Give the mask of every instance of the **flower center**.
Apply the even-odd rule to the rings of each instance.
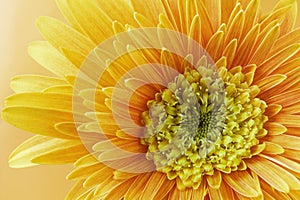
[[[195,69],[186,69],[183,75],[176,77],[173,82],[169,83],[168,88],[156,94],[155,99],[148,102],[148,111],[143,112],[142,116],[146,129],[141,143],[148,146],[147,158],[154,161],[157,170],[166,174],[170,180],[176,179],[178,189],[183,189],[189,187],[198,188],[200,184],[203,175],[213,175],[215,169],[227,173],[233,171],[246,169],[243,159],[252,157],[251,147],[258,145],[260,138],[266,135],[266,131],[262,125],[268,120],[264,113],[266,106],[265,102],[255,97],[259,90],[257,86],[250,86],[247,82],[247,78],[241,71],[241,67],[236,67],[229,71],[224,67],[219,68],[218,72],[208,67],[199,66]]]

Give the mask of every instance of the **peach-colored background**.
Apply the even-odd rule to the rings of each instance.
[[[53,0],[14,0],[8,1],[0,0],[0,82],[0,109],[2,109],[4,97],[13,93],[9,88],[10,78],[16,75],[27,73],[47,74],[49,73],[32,61],[27,54],[26,46],[30,42],[41,38],[35,26],[35,20],[38,16],[47,15],[63,19],[58,11]],[[73,183],[65,180],[65,176],[72,168],[72,166],[42,166],[24,169],[11,169],[8,167],[7,160],[10,152],[19,144],[27,138],[33,135],[17,129],[0,120],[0,187],[0,199],[7,200],[16,200],[20,199],[29,200],[58,200],[63,199],[68,190]],[[263,0],[263,5],[267,10],[277,2],[276,0]]]

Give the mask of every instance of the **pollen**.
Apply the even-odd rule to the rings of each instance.
[[[243,159],[252,158],[251,148],[259,144],[259,138],[264,137],[267,133],[263,126],[268,119],[264,114],[267,105],[264,101],[256,97],[259,89],[257,86],[250,86],[246,77],[242,72],[240,67],[236,67],[228,71],[225,67],[221,67],[216,70],[208,66],[201,65],[194,68],[186,68],[184,73],[176,77],[173,81],[169,83],[167,88],[156,94],[155,99],[148,101],[148,110],[142,113],[143,122],[146,128],[144,136],[141,140],[142,144],[148,146],[147,159],[152,160],[155,164],[158,171],[165,173],[170,180],[176,179],[177,187],[182,190],[186,188],[198,188],[204,175],[213,175],[215,170],[227,173],[234,171],[247,169]]]

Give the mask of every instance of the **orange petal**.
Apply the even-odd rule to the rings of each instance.
[[[259,40],[257,41],[258,47],[256,48],[254,54],[253,52],[249,63],[253,63],[258,65],[264,61],[267,56],[267,55],[277,39],[279,35],[280,30],[279,25],[275,25],[277,26],[271,27],[273,28],[269,31],[261,42]],[[259,42],[261,43],[258,43]]]
[[[124,196],[128,190],[132,185],[133,183],[133,179],[131,179],[121,184],[110,191],[105,197],[105,199],[123,199],[124,197]]]
[[[264,126],[267,130],[268,131],[268,135],[274,135],[272,136],[279,135],[280,135],[286,132],[287,130],[287,128],[283,125],[279,123],[273,122],[267,122]]]
[[[285,149],[284,153],[280,155],[285,157],[293,160],[300,161],[299,152],[299,150],[287,149]]]
[[[296,150],[300,150],[300,138],[295,136],[285,135],[287,134],[281,134],[283,135],[273,136],[269,136],[265,138],[266,140],[282,146],[282,147]]]
[[[264,154],[282,154],[284,152],[284,148],[277,144],[269,142],[265,142],[266,145],[264,150],[261,152]]]
[[[214,189],[219,189],[220,186],[222,181],[222,176],[220,172],[221,171],[215,170],[213,175],[211,176],[207,175],[209,176],[206,176],[206,179],[209,186]]]
[[[300,173],[300,164],[296,163],[298,162],[293,161],[281,156],[282,155],[269,156],[265,155],[261,154],[263,155],[259,155],[271,161],[288,169],[297,173]],[[298,184],[299,185],[300,181]]]
[[[246,64],[249,59],[251,55],[250,54],[253,50],[255,44],[259,34],[260,29],[260,25],[256,25],[249,31],[239,46],[237,51],[237,55],[240,55],[236,57],[233,62],[233,65],[242,64]]]
[[[266,115],[270,118],[276,115],[281,111],[282,107],[281,105],[277,104],[269,104],[265,111],[265,115]]]
[[[286,173],[282,171],[283,169],[267,160],[263,158],[256,156],[246,161],[247,166],[261,178],[277,190],[285,193],[289,192],[289,186],[282,176]],[[282,173],[279,175],[277,170],[281,170]]]
[[[277,68],[281,67],[283,63],[284,63],[294,56],[295,54],[299,52],[300,48],[300,44],[293,44],[289,46],[278,52],[277,52],[270,57],[263,63],[260,65],[259,66],[258,70],[259,76],[260,78],[272,74]]]
[[[157,172],[155,172],[154,174],[153,172],[148,182],[143,191],[140,191],[142,194],[140,198],[141,199],[156,199],[153,197],[156,197],[160,190],[163,190],[166,196],[167,193],[173,188],[171,187],[165,188],[164,182],[165,183],[166,181],[170,182],[174,182],[173,181],[169,181],[166,174]],[[167,189],[169,190],[164,190]]]
[[[141,191],[143,191],[148,183],[153,173],[145,173],[140,175],[139,175],[131,185],[127,191],[126,192],[124,199],[138,199],[140,198],[142,194]]]
[[[274,47],[270,55],[274,55],[275,52],[278,52],[283,49],[290,45],[295,44],[300,42],[299,36],[300,32],[300,27],[296,29],[279,38],[275,43]]]
[[[300,102],[300,89],[296,89],[296,90],[287,91],[287,92],[280,93],[271,97],[267,99],[267,103],[269,104],[273,103],[281,105],[284,107],[287,107],[291,105],[296,104],[299,102]]]
[[[239,171],[237,172],[233,172],[229,174],[223,174],[222,176],[224,180],[232,189],[246,197],[257,197],[261,194],[258,192],[260,192],[255,182],[251,176],[247,171]]]
[[[300,127],[300,115],[295,115],[283,114],[279,114],[275,116],[274,116],[272,120],[276,121],[277,122],[286,126],[287,127]]]
[[[263,97],[264,97],[263,94],[264,92],[269,90],[274,87],[275,87],[285,80],[287,77],[285,75],[279,74],[275,74],[277,75],[271,75],[264,78],[258,81],[255,81],[254,84],[255,84],[260,88],[261,92],[259,95]]]

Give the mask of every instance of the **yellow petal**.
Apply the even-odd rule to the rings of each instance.
[[[289,70],[288,72],[284,72],[285,75],[286,73],[287,79],[287,80],[282,83],[281,83],[280,87],[277,87],[276,90],[274,88],[274,93],[279,93],[296,90],[297,89],[299,89],[300,80],[298,78],[300,74],[300,65],[297,64],[298,61],[296,60],[292,60],[294,61],[288,62],[286,63],[281,66],[282,67],[288,68]]]
[[[60,86],[52,86],[44,89],[42,92],[49,93],[54,93],[67,94],[72,95],[73,93],[73,87],[69,85],[62,85]]]
[[[98,162],[98,163],[90,165],[79,167],[77,167],[73,170],[67,175],[67,179],[85,179],[87,178],[94,173],[104,168],[106,168],[106,165],[103,164]],[[108,176],[109,178],[109,175]]]
[[[61,48],[61,50],[64,56],[74,65],[78,68],[80,68],[86,58],[86,56],[79,52],[78,51],[69,49]]]
[[[63,122],[73,121],[74,113],[70,112],[50,109],[37,108],[33,107],[26,107],[14,106],[5,108],[2,112],[2,118],[6,121],[18,128],[34,133],[47,136],[62,138],[71,139],[74,137],[67,136],[60,133],[55,129],[55,124]]]
[[[58,76],[63,77],[66,75],[77,75],[78,71],[76,67],[59,52],[52,46],[47,42],[33,42],[28,48],[29,55],[37,62],[51,72],[57,75]]]
[[[84,156],[76,161],[74,164],[75,167],[82,167],[86,166],[93,165],[99,162],[97,158],[97,157],[99,153],[96,152],[96,153],[85,155],[87,156]]]
[[[80,141],[72,140],[52,139],[54,138],[42,136],[35,136],[23,142],[19,147],[18,147],[13,151],[9,158],[9,164],[11,167],[18,168],[27,167],[37,165],[31,161],[33,159],[43,154],[48,153],[54,152],[58,150],[62,150],[71,149],[76,146],[81,145]]]
[[[79,144],[68,147],[67,145],[63,145],[62,144],[61,149],[56,149],[58,150],[52,149],[51,151],[43,153],[38,156],[34,157],[32,160],[33,163],[43,164],[45,165],[56,164],[54,165],[62,164],[66,164],[73,163],[78,159],[85,155],[89,154],[89,152],[84,145],[80,142]]]
[[[116,187],[108,193],[105,197],[105,199],[109,200],[110,199],[122,199],[128,190],[132,185],[133,183],[133,179],[129,179],[129,180],[121,184],[117,187]]]
[[[114,179],[116,180],[129,179],[133,177],[140,175],[136,173],[129,173],[117,170],[116,169],[113,173],[114,175]]]
[[[119,187],[119,186],[127,181],[126,179],[122,180],[114,180],[113,177],[109,177],[111,178],[108,178],[97,186],[94,193],[94,196],[97,197],[103,198],[104,195],[109,193],[114,190],[114,189]],[[130,180],[127,180],[132,182],[134,181],[130,181],[135,179],[135,177]]]
[[[153,162],[146,159],[145,155],[143,154],[139,154],[141,155],[135,155],[127,158],[116,160],[112,162],[111,161],[111,166],[120,170],[123,171],[131,173],[137,173],[150,172],[155,171],[155,166]]]
[[[70,0],[66,2],[68,2],[70,10],[82,28],[83,31],[97,44],[98,44],[113,35],[112,25],[112,21],[99,7],[99,5],[97,5],[96,1],[86,0],[84,2],[79,0]],[[108,3],[106,3],[102,5],[106,5]],[[118,9],[118,6],[114,7]]]
[[[82,33],[83,33],[83,31],[79,24],[78,23],[70,9],[70,8],[67,1],[69,0],[55,0],[57,5],[64,17],[70,24],[73,28]]]
[[[133,157],[133,156],[137,154],[135,153],[124,150],[118,149],[114,149],[110,150],[107,150],[104,152],[100,154],[98,158],[100,162],[115,161],[125,158]]]
[[[60,122],[62,123],[55,124],[55,129],[58,131],[63,134],[77,138],[79,138],[79,135],[77,130],[77,126],[78,126],[80,125],[73,122]]]
[[[166,15],[162,14],[160,14],[159,19],[159,23],[158,27],[163,28],[174,30],[176,30],[173,25],[171,21],[170,21]]]
[[[143,13],[144,16],[148,19],[155,24],[158,24],[159,22],[159,17],[160,13],[163,13],[164,15],[164,8],[161,1],[159,0],[146,1],[142,0],[130,0],[134,10],[135,11],[139,13]],[[121,13],[125,11],[120,11]],[[148,9],[145,9],[146,8]]]
[[[37,21],[37,25],[40,31],[46,40],[48,40],[54,47],[58,49],[62,48],[69,49],[75,49],[81,53],[85,55],[88,55],[91,50],[95,47],[95,45],[91,40],[70,27],[59,21],[53,18],[47,17],[40,17]]]
[[[290,196],[294,197],[292,198],[295,199],[299,198],[300,194],[300,191],[298,190],[293,190],[290,192]]]
[[[6,99],[5,103],[6,107],[19,106],[23,106],[32,107],[52,109],[68,111],[70,112],[73,110],[72,106],[77,106],[77,110],[78,112],[80,107],[84,112],[85,108],[82,107],[81,101],[83,101],[78,97],[73,96],[65,94],[49,93],[22,93],[20,94],[13,95],[7,98]]]
[[[155,27],[155,24],[151,21],[146,18],[146,17],[139,13],[135,12],[134,14],[134,18],[141,28],[142,27]]]
[[[86,188],[97,186],[98,184],[103,182],[106,178],[111,176],[114,170],[108,167],[103,167],[102,169],[98,170],[93,173],[87,178],[83,184]]]
[[[77,181],[68,193],[66,197],[65,196],[65,200],[73,200],[78,198],[76,197],[78,197],[82,194],[88,191],[88,189],[84,188],[83,187],[83,182],[85,181],[81,180],[79,181]]]
[[[232,189],[241,194],[247,197],[256,197],[260,195],[259,190],[257,187],[256,183],[247,171],[239,171],[237,172],[233,172],[229,174],[222,174],[222,176],[224,180]]]
[[[11,82],[11,88],[12,88],[14,92],[18,93],[29,92],[41,92],[47,88],[53,86],[55,86],[64,85],[68,83],[64,80],[57,78],[49,77],[45,76],[33,75],[21,75],[13,78]]]

